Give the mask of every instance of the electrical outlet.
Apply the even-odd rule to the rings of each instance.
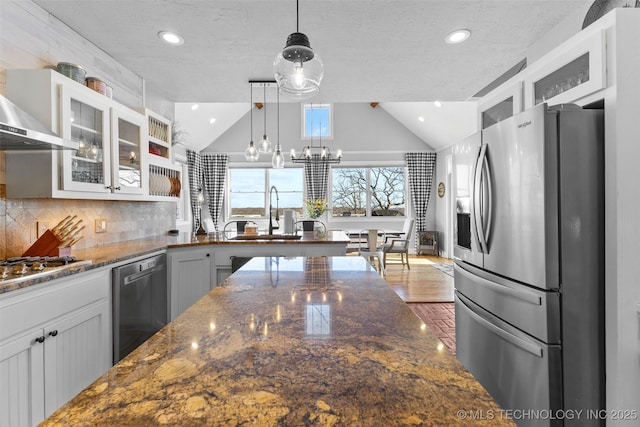
[[[47,222],[42,222],[38,221],[37,224],[37,228],[36,237],[39,238],[44,234],[49,227],[49,223]]]
[[[105,233],[107,230],[107,220],[103,218],[97,218],[99,219],[95,219],[95,233]]]

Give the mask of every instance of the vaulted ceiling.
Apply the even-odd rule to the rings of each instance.
[[[526,56],[527,48],[578,8],[584,8],[591,0],[303,0],[299,4],[299,29],[309,37],[313,49],[324,61],[325,73],[320,92],[313,102],[338,102],[423,103],[430,101],[465,101]],[[34,0],[38,4],[165,94],[171,101],[187,103],[247,103],[249,80],[271,78],[273,60],[286,41],[287,36],[296,30],[296,1],[286,0]],[[446,44],[444,38],[450,32],[461,27],[472,31],[470,40],[458,45]],[[185,39],[182,46],[169,46],[160,41],[157,35],[161,30],[173,30]]]

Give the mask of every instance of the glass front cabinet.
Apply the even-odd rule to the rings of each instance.
[[[48,126],[61,137],[77,142],[80,147],[76,150],[65,150],[36,153],[10,153],[12,167],[7,167],[8,193],[13,192],[12,197],[86,198],[139,200],[148,193],[148,159],[147,120],[145,116],[116,102],[109,98],[51,70],[8,70],[7,93],[14,102]]]
[[[62,85],[60,91],[62,135],[79,143],[79,150],[63,150],[62,184],[63,190],[142,194],[144,189],[142,184],[143,136],[145,132],[145,117],[127,108],[116,108],[109,99],[97,93],[98,97],[86,95],[95,95]]]
[[[537,65],[531,67],[525,82],[525,107],[529,108],[544,102],[553,105],[577,102],[581,99],[597,91],[606,87],[606,79],[605,32],[603,30],[588,37],[574,40],[555,49],[536,62]]]

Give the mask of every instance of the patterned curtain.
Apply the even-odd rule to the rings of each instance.
[[[224,187],[227,173],[228,155],[224,154],[202,154],[202,170],[204,178],[204,186],[207,196],[209,212],[214,224],[216,230],[218,230],[218,223],[222,207],[224,196]]]
[[[191,150],[187,150],[187,160],[189,180],[189,190],[191,207],[193,218],[192,231],[197,231],[200,225],[201,217],[201,206],[198,200],[199,191],[203,188],[202,171],[202,162],[201,155],[197,152]]]
[[[436,157],[436,153],[432,152],[416,152],[414,153],[406,153],[405,157],[407,165],[409,182],[414,210],[416,218],[416,231],[426,231],[426,218],[435,167]]]
[[[313,153],[311,160],[304,164],[304,171],[307,190],[307,197],[314,200],[321,199],[326,199],[327,195],[329,165],[326,161],[322,161],[319,153]]]

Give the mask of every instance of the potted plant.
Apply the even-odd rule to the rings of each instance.
[[[326,211],[327,205],[325,199],[307,199],[305,203],[305,209],[310,218],[315,220],[321,216]],[[314,227],[314,221],[303,221],[303,231],[313,231]]]

